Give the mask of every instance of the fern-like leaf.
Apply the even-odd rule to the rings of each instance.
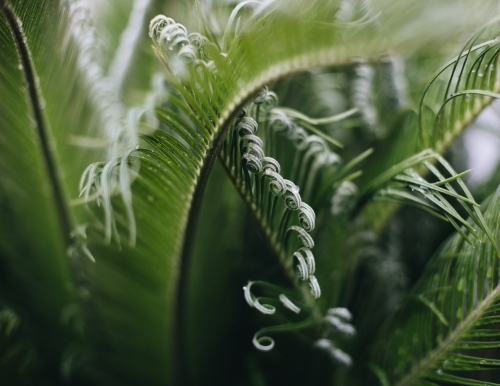
[[[494,21],[476,32],[457,56],[444,65],[433,77],[427,86],[420,103],[419,120],[422,147],[433,147],[438,153],[443,153],[450,145],[464,130],[492,101],[500,90],[500,83],[498,79],[498,65],[500,42],[498,38],[498,22]]]
[[[499,283],[497,246],[488,240],[488,235],[477,227],[474,231],[480,235],[479,239],[471,238],[472,244],[466,243],[458,233],[445,243],[431,262],[424,275],[410,295],[383,328],[378,339],[372,360],[381,379],[387,379],[392,385],[449,384],[477,385],[482,384],[495,385],[499,383],[486,382],[485,371],[498,369],[499,364],[494,349],[499,346],[500,334],[497,328],[499,305]],[[500,220],[500,189],[490,200],[485,209],[485,222],[498,235]],[[384,347],[397,347],[397,350],[384,350]]]

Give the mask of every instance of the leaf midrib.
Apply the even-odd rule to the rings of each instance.
[[[45,121],[36,84],[35,70],[32,61],[29,48],[27,44],[27,39],[23,32],[20,22],[8,4],[4,1],[0,1],[0,9],[6,20],[15,42],[25,81],[28,92],[29,104],[31,107],[36,129],[40,143],[42,156],[45,164],[45,168],[53,196],[53,200],[65,244],[69,247],[71,240],[71,236],[72,224],[71,217],[66,204],[67,202],[61,182],[56,160],[52,148],[48,126]]]

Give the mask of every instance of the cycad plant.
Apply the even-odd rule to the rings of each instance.
[[[493,385],[500,384],[500,301],[499,262],[500,191],[498,171],[472,192],[468,189],[463,134],[484,111],[492,115],[499,90],[500,22],[492,17],[500,10],[494,1],[291,0],[207,1],[180,2],[152,0],[96,2],[61,0],[0,0],[0,380],[2,385],[187,385],[210,384],[247,385]]]

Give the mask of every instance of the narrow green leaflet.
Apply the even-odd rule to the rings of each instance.
[[[391,385],[423,385],[429,382],[469,385],[489,384],[494,385],[499,383],[488,382],[488,371],[497,370],[500,364],[496,350],[500,343],[500,333],[497,326],[500,307],[499,262],[496,252],[496,245],[492,244],[484,232],[476,228],[479,238],[471,238],[471,244],[465,242],[461,235],[457,234],[449,239],[439,250],[416,287],[381,330],[374,346],[371,360]],[[487,226],[497,235],[500,228],[500,188],[485,206],[484,215]],[[397,349],[384,349],[387,347],[394,347]]]

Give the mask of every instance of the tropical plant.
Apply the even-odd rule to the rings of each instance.
[[[500,301],[499,262],[500,193],[499,170],[472,191],[485,202],[480,207],[466,184],[463,132],[484,112],[493,112],[499,93],[500,22],[490,17],[499,11],[496,2],[355,0],[322,1],[276,0],[170,2],[151,0],[97,2],[0,0],[0,382],[7,385],[114,385],[267,384],[500,385]]]

